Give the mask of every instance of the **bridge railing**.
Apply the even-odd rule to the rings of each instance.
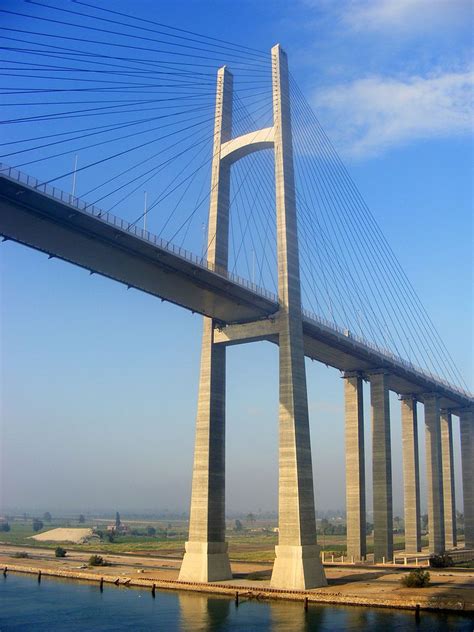
[[[308,310],[303,308],[302,312],[305,317],[319,327],[322,327],[332,333],[336,332],[345,337],[363,346],[369,351],[373,351],[403,368],[411,371],[423,378],[433,380],[466,397],[472,397],[472,394],[468,391],[451,383],[445,379],[410,362],[393,353],[389,350],[369,341],[362,337],[352,333],[347,329],[342,328],[338,325],[320,317],[314,313]]]
[[[139,227],[133,222],[129,222],[109,212],[99,208],[77,197],[47,183],[42,183],[34,177],[0,162],[0,174],[54,199],[62,202],[80,211],[93,216],[125,232],[130,233],[141,239],[182,258],[202,268],[215,273],[257,294],[273,302],[278,303],[278,297],[273,293],[222,267],[212,263],[207,260],[152,233]]]
[[[277,295],[237,275],[194,254],[139,227],[135,223],[131,223],[62,190],[46,183],[42,183],[34,177],[11,167],[0,162],[0,174],[21,183],[54,199],[62,202],[80,211],[93,216],[127,233],[131,233],[143,240],[173,254],[202,268],[210,271],[273,302],[278,303]],[[473,397],[469,392],[448,382],[447,380],[421,368],[389,351],[353,333],[346,329],[303,308],[303,315],[319,327],[323,327],[331,333],[335,332],[350,339],[363,346],[369,351],[374,351],[404,369],[409,370],[426,379],[434,380],[467,397]]]

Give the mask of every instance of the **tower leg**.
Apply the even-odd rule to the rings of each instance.
[[[225,411],[226,355],[225,347],[214,344],[214,324],[212,319],[204,318],[196,431],[189,536],[179,578],[184,581],[206,582],[232,578],[225,539]],[[230,166],[220,163],[220,145],[230,139],[232,127],[232,101],[233,81],[231,73],[223,66],[217,73],[216,102],[207,253],[207,257],[210,262],[226,269],[228,261]]]
[[[275,46],[272,50],[275,168],[277,222],[278,278],[280,310],[278,316],[279,330],[279,541],[271,581],[271,586],[292,590],[305,589],[327,584],[320,558],[320,550],[316,542],[316,527],[305,366],[302,324],[296,215],[287,58],[279,46]]]
[[[189,538],[179,577],[180,581],[205,582],[223,580],[232,578],[225,539],[225,347],[213,344],[213,323],[211,319],[204,318],[200,380],[196,428]]]

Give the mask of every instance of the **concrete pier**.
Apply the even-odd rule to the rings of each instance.
[[[442,458],[443,482],[444,520],[445,534],[445,547],[447,550],[452,549],[457,546],[456,523],[455,485],[454,470],[453,442],[452,423],[452,414],[446,411],[442,411],[440,419],[441,427],[441,436]]]
[[[279,539],[271,581],[271,587],[298,590],[326,585],[326,580],[320,557],[320,550],[316,542],[316,527],[305,364],[303,339],[296,209],[287,57],[279,45],[272,48],[272,63],[276,202],[279,311],[278,315],[279,329]]]
[[[461,449],[462,465],[462,474],[464,505],[465,548],[474,548],[474,410],[470,409],[465,409],[460,412]]]
[[[374,561],[380,562],[393,559],[393,522],[392,489],[391,447],[390,424],[390,417],[388,375],[382,371],[369,374],[371,390],[373,473],[373,503],[374,525]]]
[[[412,553],[421,552],[421,527],[420,504],[419,457],[418,432],[417,401],[413,396],[402,396],[401,402],[402,440],[403,462],[404,500],[405,542],[405,551]]]
[[[346,513],[347,535],[347,555],[357,561],[363,560],[366,555],[366,507],[365,474],[364,422],[363,405],[363,381],[361,375],[347,374],[344,376],[345,408],[345,455],[346,477]]]
[[[214,320],[204,317],[197,418],[196,427],[189,538],[185,546],[185,553],[179,576],[181,581],[205,582],[232,578],[225,539],[225,397],[226,375],[226,347],[214,343]],[[207,257],[210,262],[226,268],[228,263],[228,246],[230,166],[220,161],[220,146],[230,139],[232,126],[232,75],[224,67],[218,71],[217,83],[214,146],[212,172]]]
[[[429,546],[431,554],[442,554],[445,549],[443,478],[441,443],[441,433],[439,400],[436,394],[424,394],[425,419],[426,457],[427,480],[428,521],[429,537]]]

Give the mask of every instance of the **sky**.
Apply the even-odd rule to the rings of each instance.
[[[278,41],[288,53],[290,67],[426,307],[468,385],[473,389],[472,202],[472,4],[466,1],[384,0],[301,0],[290,3],[277,1],[162,2],[117,0],[114,7],[165,23],[266,51]],[[202,318],[160,301],[8,241],[0,246],[1,280],[1,432],[0,510],[60,511],[187,511],[189,506]],[[228,355],[227,426],[227,511],[277,511],[277,418],[278,408],[277,349],[267,342],[229,348]],[[317,510],[345,509],[343,387],[339,371],[308,361],[307,376]],[[403,512],[399,402],[391,396],[394,498],[395,514]],[[368,507],[371,503],[369,391],[365,389]],[[462,509],[460,482],[459,426],[454,420],[458,508]],[[4,0],[0,5],[11,10],[30,11],[23,2]],[[424,469],[423,423],[421,423],[421,464]],[[422,473],[423,506],[427,505]]]

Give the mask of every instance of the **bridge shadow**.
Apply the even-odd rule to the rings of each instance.
[[[248,573],[239,573],[233,572],[233,579],[242,579],[254,581],[265,581],[271,579],[272,569],[265,569],[267,570],[256,571]]]
[[[391,571],[383,570],[378,572],[356,573],[351,573],[337,577],[333,578],[329,577],[327,579],[329,587],[330,586],[340,585],[359,582],[364,581],[369,581],[377,579],[383,576],[391,573]]]

